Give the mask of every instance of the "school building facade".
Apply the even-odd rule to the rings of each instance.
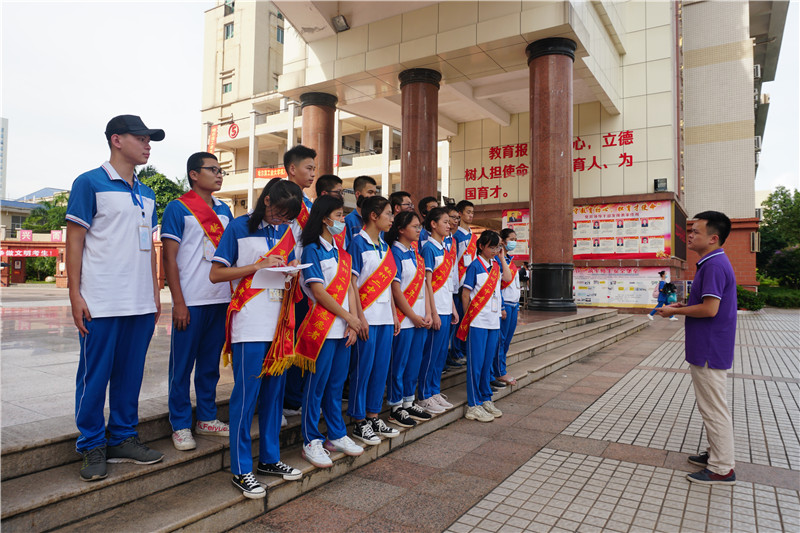
[[[268,178],[281,175],[282,152],[300,142],[318,150],[318,174],[336,173],[349,185],[358,174],[375,176],[383,194],[406,189],[416,200],[427,195],[470,200],[476,205],[475,223],[489,228],[512,225],[523,243],[516,259],[531,261],[533,309],[570,310],[581,304],[646,308],[659,270],[669,270],[672,280],[691,279],[695,256],[686,252],[686,219],[708,208],[725,212],[735,223],[727,248],[741,285],[754,287],[758,221],[754,211],[754,178],[769,102],[760,83],[774,79],[788,2],[623,1],[385,2],[250,2],[222,0],[206,16],[202,138],[230,173],[221,194],[234,203],[235,215],[245,211]]]

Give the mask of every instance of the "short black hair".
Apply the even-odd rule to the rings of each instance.
[[[315,185],[315,189],[317,197],[322,196],[322,193],[327,193],[333,190],[334,187],[338,184],[343,184],[342,180],[338,176],[330,174],[326,174],[317,178]]]
[[[343,208],[343,200],[338,197],[329,195],[320,196],[314,201],[306,224],[302,231],[301,238],[302,245],[306,247],[314,243],[318,242],[323,230],[324,219],[330,216],[333,211]]]
[[[723,213],[715,211],[705,211],[695,215],[694,219],[705,220],[706,222],[706,227],[709,234],[714,234],[719,235],[720,245],[723,245],[730,233],[731,227],[731,220]]]
[[[492,230],[486,230],[481,233],[477,241],[476,246],[479,253],[487,246],[491,247],[496,246],[500,244],[500,235],[496,232]]]
[[[195,171],[202,167],[205,159],[209,158],[215,160],[213,161],[218,161],[217,157],[213,154],[206,152],[198,152],[193,154],[188,158],[187,163],[187,178],[189,182],[189,186],[192,188],[194,183],[191,179],[189,175],[191,171],[195,170]]]
[[[513,234],[517,234],[513,228],[503,228],[500,233],[500,237],[503,241],[507,240],[509,236],[513,233]]]
[[[430,196],[426,196],[419,201],[418,206],[419,211],[422,216],[427,216],[428,212],[426,208],[427,204],[431,202],[435,202],[438,204],[437,198]]]
[[[407,197],[411,199],[411,195],[405,191],[397,191],[389,194],[389,200],[393,213],[396,206],[401,206],[403,202],[403,199]]]
[[[462,200],[457,203],[456,208],[459,213],[463,213],[464,210],[468,207],[473,207],[474,209],[474,204],[471,202],[467,200]]]
[[[355,192],[360,192],[369,184],[373,185],[377,187],[377,182],[372,177],[363,175],[358,177],[354,179],[353,187]]]
[[[284,167],[288,174],[289,167],[293,164],[298,164],[302,161],[309,158],[315,159],[318,153],[313,149],[300,145],[296,145],[284,154]]]

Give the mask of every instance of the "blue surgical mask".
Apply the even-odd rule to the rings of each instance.
[[[514,250],[516,248],[517,242],[515,241],[508,241],[506,244],[506,250],[510,252]]]
[[[326,225],[328,229],[332,235],[337,235],[341,233],[345,230],[346,225],[343,221],[333,220],[333,225]]]

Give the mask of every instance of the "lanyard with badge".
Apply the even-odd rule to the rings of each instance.
[[[495,313],[499,311],[499,302],[498,291],[496,290],[492,292],[491,303],[491,312]],[[485,282],[489,282],[488,281],[490,270],[486,268],[481,258],[477,258],[479,263],[487,275],[487,278]],[[490,269],[491,267],[491,260],[490,262]]]
[[[276,244],[278,239],[274,235],[276,227],[269,223],[265,228],[265,236],[267,244],[267,251],[272,250]],[[274,302],[282,302],[284,293],[283,289],[277,288],[269,288],[268,293],[269,301]]]
[[[142,222],[138,227],[138,239],[140,251],[150,251],[152,247],[152,231],[150,226],[146,222],[145,212],[142,193],[141,192],[140,182],[134,177],[133,187],[131,189],[131,194],[134,204],[141,209]],[[136,194],[138,191],[138,199]]]

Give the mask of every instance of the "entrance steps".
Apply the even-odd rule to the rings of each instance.
[[[360,458],[332,452],[333,468],[318,469],[301,458],[300,416],[289,417],[289,425],[281,431],[281,460],[303,471],[304,477],[299,481],[285,481],[279,478],[257,476],[267,489],[267,498],[248,501],[231,482],[228,438],[196,436],[197,449],[180,453],[173,448],[165,400],[159,413],[152,404],[147,410],[141,409],[140,438],[150,446],[166,454],[163,462],[153,465],[109,464],[109,478],[90,483],[79,480],[79,456],[74,452],[75,433],[57,436],[31,435],[27,442],[16,435],[13,443],[4,446],[2,453],[2,528],[5,532],[64,531],[224,531],[255,517],[463,417],[466,409],[465,369],[444,373],[441,386],[454,408],[410,429],[403,429],[396,439],[384,439],[378,446],[367,446]],[[580,310],[578,314],[518,325],[507,359],[508,370],[517,380],[517,384],[498,391],[493,396],[497,400],[577,360],[644,329],[648,323],[644,317],[618,314],[616,310]],[[218,390],[220,418],[227,419],[229,385]],[[258,426],[255,418],[252,427],[254,457],[258,451]]]

